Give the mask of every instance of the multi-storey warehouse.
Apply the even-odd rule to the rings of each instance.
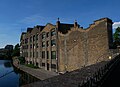
[[[96,63],[107,59],[109,55],[109,53],[108,52],[111,47],[113,42],[112,35],[112,22],[110,19],[106,18],[102,18],[102,19],[97,20],[86,29],[84,29],[78,25],[76,21],[75,22],[74,24],[64,24],[59,22],[61,21],[58,20],[55,25],[49,23],[44,26],[36,26],[33,28],[29,28],[28,27],[27,32],[23,32],[21,35],[20,44],[20,50],[21,56],[24,56],[26,60],[26,63],[30,63],[45,69],[46,70],[58,72],[62,72],[71,71],[82,67],[88,65]]]

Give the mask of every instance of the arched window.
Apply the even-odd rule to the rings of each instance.
[[[43,32],[42,35],[42,39],[45,39],[45,32]]]
[[[51,36],[57,35],[56,34],[55,28],[54,27],[51,31]]]
[[[36,40],[38,40],[38,33],[36,36]]]
[[[54,38],[52,41],[51,39],[51,46],[56,46],[56,42]]]

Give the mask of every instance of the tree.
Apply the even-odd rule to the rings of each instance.
[[[13,50],[12,57],[16,56],[20,56],[20,48],[19,44],[16,44]]]
[[[119,44],[120,46],[120,27],[116,28],[116,30],[113,36],[114,38],[114,44],[118,46]]]

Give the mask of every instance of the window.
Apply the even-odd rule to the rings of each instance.
[[[38,58],[38,52],[36,52],[36,58]]]
[[[38,62],[36,62],[36,66],[38,67]]]
[[[30,48],[32,48],[32,44],[30,44]]]
[[[35,49],[35,44],[33,44],[33,49]]]
[[[36,43],[36,48],[38,48],[38,43]]]
[[[24,56],[27,57],[28,57],[28,52],[24,52]]]
[[[26,45],[26,49],[28,49],[28,45]]]
[[[32,42],[32,35],[30,38],[30,42]]]
[[[45,47],[45,42],[42,42],[42,47]]]
[[[32,61],[30,61],[30,64],[32,64]]]
[[[35,34],[33,37],[33,41],[35,41]]]
[[[32,57],[32,52],[30,52],[30,57]]]
[[[55,39],[53,40],[51,40],[51,46],[55,46],[56,44]]]
[[[36,36],[36,40],[38,40],[38,33]]]
[[[49,51],[47,51],[47,59],[49,59]]]
[[[52,29],[51,34],[51,36],[54,36],[56,34],[55,29]]]
[[[49,41],[47,41],[47,48],[49,45]]]
[[[56,59],[56,51],[52,51],[51,54],[51,59]]]
[[[49,32],[47,32],[47,37],[49,37]]]
[[[42,39],[45,39],[45,33],[42,33]]]
[[[26,52],[26,57],[28,57],[28,52]]]
[[[56,64],[51,64],[51,68],[56,69]]]
[[[47,70],[49,70],[49,63],[47,63]]]
[[[24,45],[24,40],[22,42]]]
[[[42,66],[45,66],[45,63],[42,63]]]
[[[28,38],[25,39],[25,44],[28,43]]]
[[[33,53],[33,58],[34,56],[34,51]]]
[[[45,58],[45,51],[42,51],[42,58]]]

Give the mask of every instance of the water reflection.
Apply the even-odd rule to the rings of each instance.
[[[18,86],[19,82],[19,75],[14,72],[13,69],[12,65],[10,60],[0,60],[0,78],[1,76],[0,81],[0,87],[18,87],[19,85]]]
[[[28,84],[34,82],[38,81],[39,79],[36,78],[24,72],[19,70],[13,66],[12,65],[11,61],[7,60],[0,60],[0,78],[1,76],[0,81],[0,87],[20,87],[20,86]],[[3,76],[4,75],[6,76]]]
[[[6,61],[8,62],[4,62],[4,67],[8,68],[12,67],[12,65],[10,61]]]
[[[20,86],[24,85],[34,82],[40,81],[40,80],[36,78],[29,74],[22,71],[20,71],[20,73],[19,84]]]

